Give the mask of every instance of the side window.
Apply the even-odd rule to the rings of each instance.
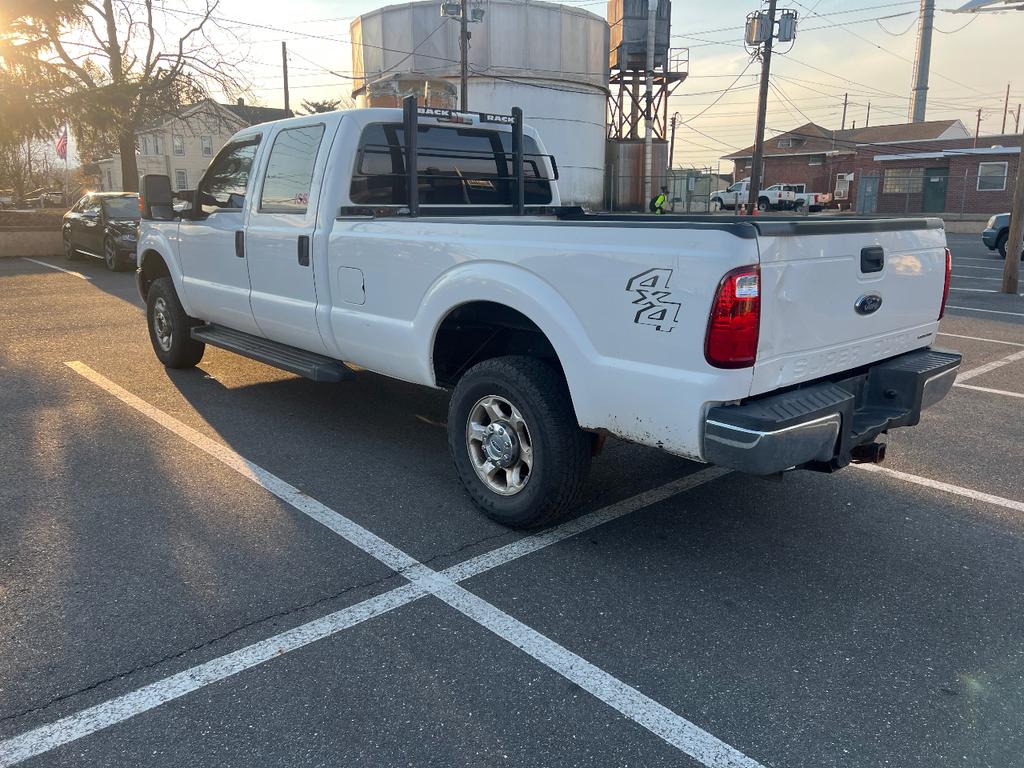
[[[172,151],[175,156],[184,156],[185,152],[185,146],[184,137],[179,134],[172,134]]]
[[[476,128],[453,128],[438,126],[418,126],[417,159],[420,203],[440,205],[509,205],[512,201],[513,193],[510,133]],[[374,124],[366,127],[361,138],[350,196],[354,203],[373,205],[399,205],[407,203],[404,151],[404,133],[402,124]],[[542,176],[543,160],[533,139],[527,136],[524,141],[525,202],[532,205],[543,205],[551,202],[550,180]]]
[[[307,210],[316,158],[324,132],[325,127],[321,124],[283,130],[275,138],[265,172],[259,207],[260,212],[304,214]]]
[[[176,191],[185,190],[188,188],[187,171],[182,169],[175,169],[175,187]]]
[[[200,136],[201,144],[201,152],[203,157],[212,157],[213,152],[212,137],[208,136]]]
[[[101,202],[99,198],[91,197],[83,201],[83,213],[90,215],[99,215],[101,208]]]
[[[256,150],[260,142],[260,137],[256,136],[227,144],[213,160],[203,177],[197,192],[197,200],[204,215],[218,210],[231,209],[240,209],[244,206],[246,190],[249,179]]]

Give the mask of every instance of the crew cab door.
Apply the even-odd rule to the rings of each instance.
[[[270,138],[269,151],[264,153],[258,196],[251,206],[245,234],[251,289],[251,306],[257,324],[265,337],[306,350],[321,353],[328,352],[318,329],[316,314],[317,302],[313,260],[315,227],[324,162],[336,125],[317,124],[283,128]]]
[[[256,135],[237,139],[224,146],[208,167],[196,191],[196,198],[189,216],[182,219],[179,229],[179,255],[182,271],[182,288],[190,313],[204,320],[248,333],[259,333],[249,302],[250,286],[244,239],[245,205],[253,183],[253,168],[261,137]]]

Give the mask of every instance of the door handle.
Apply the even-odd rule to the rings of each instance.
[[[244,258],[245,254],[244,247],[244,231],[239,230],[234,233],[235,254],[239,258]]]
[[[300,235],[298,238],[298,263],[302,266],[309,266],[310,262],[310,240],[308,235]]]

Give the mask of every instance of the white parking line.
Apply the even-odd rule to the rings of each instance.
[[[940,332],[936,335],[986,342],[995,343],[1019,347],[1024,347],[1024,343],[1001,340],[948,333]]]
[[[952,286],[948,289],[951,291],[974,292],[990,293],[994,294],[1003,292],[993,289],[987,289],[959,287]],[[1024,296],[1024,294],[1006,294],[1010,295]]]
[[[992,314],[1009,315],[1011,316],[1024,317],[1024,313],[1013,312],[983,309],[978,308],[949,305],[947,304],[947,309],[952,309],[970,311]]]
[[[967,275],[952,274],[951,277],[960,279],[981,280],[994,281],[1001,282],[1003,278],[979,276]]]
[[[1024,502],[1006,498],[914,475],[891,469],[875,464],[852,464],[851,466],[867,471],[884,474],[915,484],[952,494],[995,505],[1024,513]]]
[[[1003,272],[1003,267],[1001,267],[972,265],[968,264],[961,264],[957,260],[953,267],[955,275],[955,271],[958,267],[965,269],[980,269]]]
[[[1020,398],[1024,398],[1024,394],[1020,393],[996,389],[966,384],[956,384],[955,382],[954,387],[978,391],[987,393]]]
[[[319,522],[408,579],[412,583],[378,598],[383,604],[366,607],[370,600],[332,616],[355,612],[335,621],[340,629],[397,607],[385,598],[407,588],[410,592],[397,599],[400,605],[429,593],[467,616],[659,737],[710,768],[762,768],[757,762],[672,711],[457,584],[451,577],[429,568],[391,544],[230,449],[155,408],[77,360],[67,366],[134,409]],[[218,665],[219,659],[194,669],[207,671],[195,685],[189,682],[192,669],[54,723],[0,743],[0,765],[5,767],[107,727],[273,657],[267,653],[275,644],[275,637],[222,658],[231,660],[225,665]],[[525,546],[515,550],[507,549],[497,565],[541,548]],[[309,633],[298,632],[310,625],[291,630],[301,641],[295,648],[309,643]],[[627,513],[629,504],[623,504],[616,515],[606,516],[606,521]],[[705,482],[724,473],[707,471]],[[477,573],[487,569],[480,565],[466,573]],[[544,546],[573,534],[550,539]],[[699,484],[693,479],[679,489]]]
[[[962,383],[968,380],[1005,366],[1017,361],[1024,359],[1024,350],[1010,354],[1010,355],[966,371],[959,373],[956,378],[956,383]]]
[[[24,260],[51,269],[63,272],[87,281],[91,281],[92,278],[81,273],[61,267],[42,261],[27,257],[20,257]]]

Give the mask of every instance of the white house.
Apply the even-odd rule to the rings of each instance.
[[[139,177],[148,174],[164,174],[170,177],[173,190],[190,189],[194,187],[217,151],[236,132],[244,127],[290,116],[284,109],[250,106],[239,98],[236,104],[222,104],[209,100],[188,106],[177,113],[145,127],[137,132],[137,161]],[[119,191],[123,189],[120,155],[116,154],[98,162],[102,191]]]

